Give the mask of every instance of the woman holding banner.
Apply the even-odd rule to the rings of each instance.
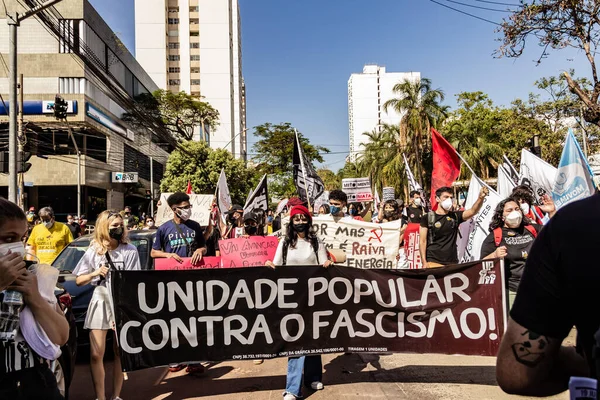
[[[292,208],[290,212],[290,223],[287,228],[286,236],[279,244],[273,261],[266,264],[273,268],[281,266],[292,265],[308,266],[313,265],[321,265],[326,268],[333,264],[328,258],[324,243],[320,240],[312,230],[312,218],[308,209],[300,204]],[[301,388],[303,373],[305,386],[310,387],[314,390],[322,390],[324,387],[322,383],[322,364],[320,355],[314,356],[292,357],[288,358],[288,368],[286,382],[286,390],[284,394],[284,400],[294,400],[301,397]]]
[[[111,295],[109,291],[110,285],[109,270],[140,270],[140,263],[137,248],[127,242],[127,232],[125,228],[123,218],[118,212],[104,211],[99,216],[96,222],[93,240],[88,249],[77,265],[73,272],[77,276],[76,285],[81,286],[91,283],[95,288],[87,312],[84,328],[90,330],[89,336],[90,342],[90,365],[95,392],[98,400],[105,400],[105,373],[103,363],[107,332],[115,329],[115,322]],[[112,399],[118,399],[122,388],[124,376],[121,367],[121,363],[115,334],[113,342],[114,350],[113,379],[113,386]]]

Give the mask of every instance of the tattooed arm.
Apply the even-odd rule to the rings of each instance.
[[[568,389],[568,381],[571,376],[589,376],[589,371],[585,360],[575,352],[575,349],[561,346],[562,340],[536,334],[510,319],[497,357],[496,376],[499,385],[506,393],[531,396],[548,396],[560,393]]]

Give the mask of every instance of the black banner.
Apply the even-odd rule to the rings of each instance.
[[[311,203],[324,192],[325,187],[323,182],[313,167],[311,162],[306,158],[300,145],[299,139],[296,133],[296,139],[294,143],[293,162],[293,176],[295,185],[300,199],[304,201],[310,200]]]
[[[282,267],[275,270],[266,267],[175,271],[114,271],[112,279],[118,336],[124,370],[129,371],[181,362],[257,359],[342,352],[404,352],[479,355],[491,356],[496,354],[506,322],[503,270],[501,261],[486,261],[428,270],[365,270],[341,267]]]

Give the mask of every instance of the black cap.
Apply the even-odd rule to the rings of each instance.
[[[256,214],[252,212],[249,212],[245,214],[243,218],[244,222],[250,220],[254,220],[252,221],[258,222],[258,219]]]

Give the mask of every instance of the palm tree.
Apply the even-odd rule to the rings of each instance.
[[[448,114],[448,107],[440,104],[445,98],[444,92],[440,89],[432,89],[431,79],[424,78],[419,81],[404,80],[393,87],[393,92],[399,97],[385,102],[384,107],[386,111],[391,108],[401,115],[399,144],[403,149],[407,146],[412,147],[412,152],[408,153],[407,157],[412,164],[416,166],[421,184],[425,184],[422,163],[423,153],[429,146],[431,142],[430,129],[441,124]]]

